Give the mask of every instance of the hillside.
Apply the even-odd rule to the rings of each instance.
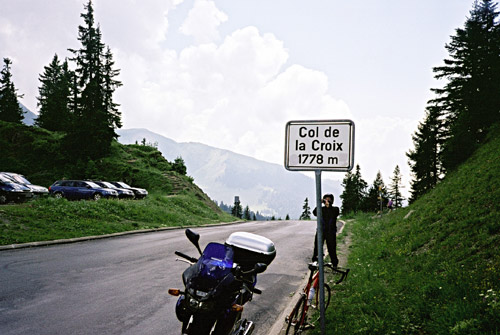
[[[0,244],[6,244],[103,234],[122,231],[180,225],[201,224],[235,220],[234,218],[222,212],[210,198],[187,176],[179,174],[172,170],[172,164],[165,159],[158,150],[150,146],[136,145],[124,145],[114,142],[111,155],[100,160],[82,163],[69,161],[61,150],[62,134],[53,133],[39,128],[0,122],[0,171],[6,171],[22,173],[33,183],[48,187],[57,179],[80,179],[121,180],[134,186],[146,188],[150,194],[145,200],[135,201],[124,201],[106,200],[97,202],[57,200],[53,198],[30,201],[24,204],[6,205],[0,207]]]
[[[110,156],[96,161],[84,162],[71,161],[65,153],[61,142],[63,135],[55,132],[50,132],[40,128],[13,124],[0,121],[0,171],[9,171],[21,173],[34,183],[48,187],[57,179],[88,179],[121,180],[139,187],[143,187],[149,190],[165,192],[171,194],[187,189],[193,192],[204,193],[193,183],[191,178],[177,174],[172,169],[172,164],[166,160],[158,150],[150,146],[138,145],[123,145],[116,142],[112,143],[112,152]]]
[[[194,177],[196,182],[212,199],[232,205],[236,194],[240,197],[243,206],[249,205],[250,209],[265,215],[284,218],[288,213],[291,218],[299,219],[305,198],[309,199],[310,203],[315,203],[315,183],[314,179],[301,173],[287,171],[283,165],[274,164],[243,155],[199,143],[179,143],[160,135],[144,129],[119,129],[118,134],[120,143],[127,144],[140,142],[145,138],[147,142],[156,143],[160,152],[168,159],[172,161],[177,157],[182,156],[186,164],[190,176]],[[340,206],[340,196],[342,189],[340,182],[322,178],[322,189],[326,192],[333,193],[337,197],[336,204]]]
[[[352,242],[347,264],[352,270],[346,285],[338,287],[334,309],[328,311],[328,333],[365,334],[500,334],[500,254],[497,249],[500,244],[500,130],[497,126],[490,135],[490,140],[456,171],[450,174],[432,191],[407,208],[390,213],[381,218],[366,216],[357,217],[355,221],[347,225]]]

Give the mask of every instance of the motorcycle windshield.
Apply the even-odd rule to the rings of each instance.
[[[219,277],[223,276],[226,274],[232,269],[233,265],[233,249],[225,245],[217,243],[209,243],[204,250],[201,258],[199,261],[207,271],[209,273],[216,272],[213,274],[221,274],[217,276]]]
[[[196,273],[192,273],[189,287],[194,289],[201,293],[206,292],[207,293],[217,288],[217,287],[231,272],[233,265],[233,248],[217,243],[209,243],[206,247],[196,265],[197,269]]]

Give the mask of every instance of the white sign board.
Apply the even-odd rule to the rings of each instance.
[[[350,171],[354,165],[354,123],[350,120],[322,120],[320,121],[289,121],[286,126],[285,163],[285,168],[289,170],[302,171],[314,170],[337,171]]]

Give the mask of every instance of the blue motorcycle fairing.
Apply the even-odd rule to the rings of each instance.
[[[212,242],[207,245],[202,255],[196,264],[188,268],[183,274],[183,280],[189,293],[195,296],[201,301],[207,300],[226,288],[234,282],[234,277],[232,273],[234,252],[230,246]]]

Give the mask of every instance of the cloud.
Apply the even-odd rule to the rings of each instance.
[[[329,95],[328,79],[324,73],[296,65],[287,66],[288,52],[281,41],[272,34],[259,32],[257,28],[250,26],[235,31],[219,44],[211,43],[189,46],[179,52],[165,52],[162,59],[156,64],[130,59],[130,66],[124,66],[122,71],[124,87],[119,94],[123,107],[125,127],[144,127],[179,141],[196,141],[277,163],[283,162],[284,130],[286,122],[293,119],[347,118],[351,115],[346,104]],[[127,84],[127,78],[134,79],[132,85]],[[147,68],[155,68],[151,73]]]
[[[104,42],[112,48],[117,68],[121,70],[119,78],[123,84],[114,95],[121,108],[124,128],[145,128],[178,141],[194,141],[229,150],[274,163],[283,164],[285,123],[291,120],[337,119],[354,119],[356,123],[356,162],[360,163],[364,177],[370,183],[375,177],[376,171],[381,170],[387,181],[398,161],[405,177],[406,162],[404,154],[411,145],[411,134],[418,123],[412,120],[374,117],[356,120],[356,115],[344,101],[336,97],[332,91],[329,77],[323,72],[290,62],[291,56],[283,40],[271,33],[260,31],[256,26],[242,26],[222,38],[217,30],[229,17],[217,8],[214,1],[196,0],[189,11],[190,3],[179,0],[150,0],[146,2],[95,0],[94,5],[96,20],[101,26]],[[67,48],[79,48],[77,34],[85,1],[54,0],[47,2],[15,2],[15,6],[5,6],[0,14],[0,56],[13,58],[13,78],[20,93],[26,95],[22,102],[35,110],[39,84],[38,76],[56,53],[61,57],[69,56]],[[167,42],[177,39],[183,42],[174,46]],[[407,139],[390,144],[389,138]],[[336,174],[337,179],[342,179],[341,174]]]
[[[415,131],[418,121],[410,118],[374,116],[371,118],[367,118],[356,120],[355,163],[360,165],[363,178],[370,184],[372,184],[378,171],[381,171],[386,186],[390,184],[390,179],[397,164],[400,168],[404,187],[402,192],[405,197],[409,197],[409,183],[411,179],[410,169],[407,163],[407,158],[405,154],[412,146],[411,134]]]
[[[207,43],[220,40],[220,36],[217,28],[223,22],[227,21],[228,17],[226,14],[218,9],[213,1],[201,0],[196,0],[186,19],[179,30],[185,35],[194,37],[197,44],[203,43]]]

